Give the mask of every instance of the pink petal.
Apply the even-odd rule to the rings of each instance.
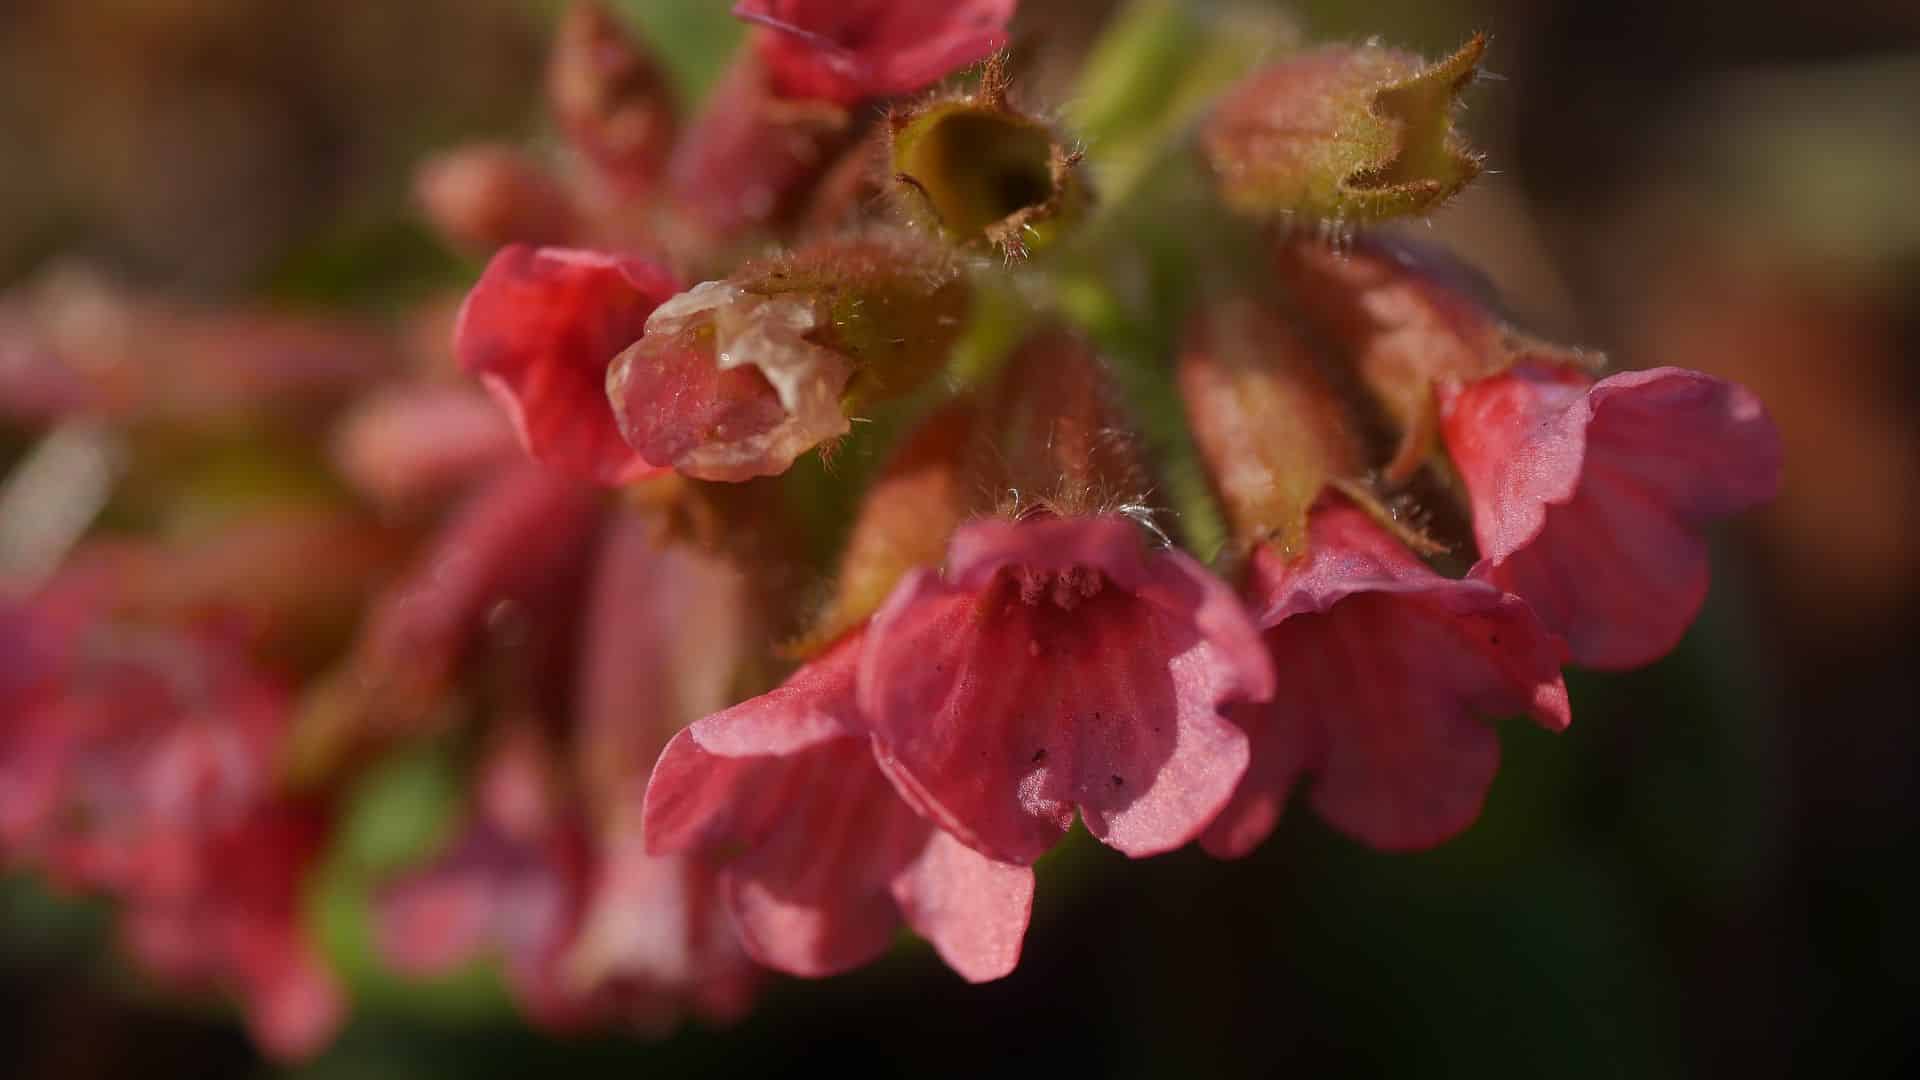
[[[614,356],[641,337],[647,317],[679,288],[667,270],[642,259],[581,250],[513,245],[497,252],[461,308],[455,333],[456,349],[464,369],[477,376],[508,412],[526,450],[539,461],[608,484],[623,483],[657,470],[622,441],[607,400],[606,377]]]
[[[869,0],[744,0],[733,8],[736,16],[769,28],[758,40],[759,52],[773,73],[782,96],[852,105],[864,99],[915,93],[1002,48],[1006,41],[1005,29],[1017,6],[1017,0],[900,0],[883,4]]]
[[[945,837],[903,803],[875,766],[869,742],[855,727],[853,683],[863,638],[855,633],[800,670],[781,688],[707,719],[676,737],[657,766],[649,788],[645,831],[655,852],[736,852],[724,865],[722,883],[744,946],[759,962],[794,975],[821,976],[858,967],[885,950],[904,912],[960,973],[976,981],[1005,974],[1016,960],[1031,901],[1030,871],[994,864]]]
[[[1204,840],[1211,851],[1227,858],[1245,853],[1265,838],[1301,771],[1317,774],[1311,799],[1327,822],[1378,848],[1394,850],[1429,848],[1459,833],[1476,819],[1498,764],[1499,744],[1483,717],[1525,713],[1549,729],[1564,729],[1569,719],[1559,643],[1520,600],[1478,580],[1449,580],[1430,571],[1364,513],[1343,499],[1329,499],[1310,518],[1310,553],[1289,563],[1268,547],[1255,551],[1250,583],[1283,691],[1271,705],[1238,708],[1232,715],[1248,728],[1254,760],[1236,798]]]
[[[364,679],[383,695],[382,708],[403,714],[422,705],[417,696],[435,694],[484,629],[489,612],[504,601],[552,603],[594,536],[600,516],[595,492],[530,463],[507,470],[469,500],[433,544],[433,548],[408,577],[377,600],[359,647]]]
[[[1744,388],[1696,372],[1667,368],[1618,374],[1590,386],[1576,371],[1527,365],[1447,393],[1443,428],[1450,453],[1468,486],[1483,560],[1473,573],[1527,599],[1547,625],[1567,638],[1575,662],[1591,667],[1624,668],[1651,662],[1675,646],[1705,598],[1708,574],[1703,528],[1709,521],[1770,499],[1778,488],[1782,456],[1777,433],[1758,400]]]
[[[1034,877],[1032,869],[988,859],[941,830],[933,829],[919,856],[893,878],[891,889],[895,902],[908,925],[934,945],[946,963],[970,982],[990,981],[1010,974],[1017,965],[1032,906]]]
[[[1116,517],[981,522],[963,527],[952,542],[947,580],[921,570],[905,578],[872,622],[860,676],[860,702],[876,734],[876,756],[905,799],[969,845],[997,859],[1029,864],[1064,834],[1077,807],[1093,834],[1133,857],[1169,850],[1191,840],[1227,801],[1246,766],[1246,737],[1217,713],[1225,702],[1271,695],[1273,676],[1256,634],[1227,587],[1179,551],[1143,551],[1132,522]]]

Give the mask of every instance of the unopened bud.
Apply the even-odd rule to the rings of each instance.
[[[1365,470],[1364,448],[1350,415],[1301,331],[1271,309],[1243,298],[1215,304],[1192,320],[1179,361],[1178,376],[1194,437],[1238,540],[1245,546],[1271,542],[1290,554],[1305,541],[1308,511],[1330,483],[1358,480]]]
[[[676,135],[676,103],[662,71],[650,54],[620,24],[617,18],[596,0],[574,0],[562,18],[549,61],[547,89],[553,115],[570,142],[615,197],[633,198],[651,189],[662,172]]]
[[[1435,453],[1437,429],[1436,383],[1472,379],[1505,370],[1523,359],[1593,368],[1601,361],[1597,355],[1550,344],[1519,331],[1498,315],[1487,295],[1491,292],[1475,272],[1441,257],[1377,238],[1367,238],[1342,251],[1305,239],[1282,242],[1274,263],[1278,278],[1299,298],[1301,309],[1359,377],[1398,430],[1399,446],[1384,475],[1389,484],[1406,483]]]
[[[564,244],[576,233],[576,214],[567,193],[541,167],[513,148],[494,144],[479,144],[456,149],[428,161],[415,175],[415,195],[430,223],[450,244],[475,255],[487,255],[513,242],[539,245]]]
[[[1339,224],[1372,222],[1432,210],[1480,174],[1482,158],[1468,147],[1454,125],[1458,95],[1474,78],[1487,40],[1478,34],[1453,55],[1432,65],[1409,53],[1377,46],[1329,47],[1292,57],[1253,75],[1219,104],[1202,133],[1202,149],[1228,205],[1245,214]]]

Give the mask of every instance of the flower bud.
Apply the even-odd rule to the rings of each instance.
[[[1046,330],[1034,335],[1014,353],[988,403],[987,437],[977,442],[971,467],[986,489],[1011,501],[1003,508],[1017,517],[1031,509],[1046,509],[1058,515],[1141,512],[1153,487],[1136,427],[1121,406],[1118,391],[1103,361],[1084,340],[1062,331]]]
[[[1472,379],[1502,371],[1523,360],[1593,368],[1600,357],[1546,343],[1521,332],[1502,320],[1485,297],[1489,290],[1473,271],[1449,260],[1369,237],[1342,251],[1305,239],[1284,242],[1277,251],[1276,274],[1301,301],[1301,309],[1375,397],[1399,433],[1399,447],[1385,471],[1385,479],[1396,486],[1409,480],[1435,453],[1438,418],[1434,388],[1440,381]]]
[[[1328,484],[1359,479],[1365,468],[1363,448],[1347,411],[1300,331],[1272,310],[1243,298],[1214,305],[1192,321],[1179,363],[1178,378],[1195,439],[1239,541],[1248,546],[1271,542],[1290,554],[1304,541],[1308,512]]]
[[[1311,222],[1362,223],[1429,211],[1459,191],[1481,171],[1481,160],[1453,127],[1458,95],[1475,76],[1487,39],[1478,34],[1453,55],[1432,65],[1409,53],[1377,46],[1329,47],[1291,57],[1250,77],[1218,106],[1202,132],[1202,150],[1228,205],[1240,212],[1263,217],[1279,216]]]
[[[958,245],[989,245],[1011,258],[1022,258],[1053,240],[1061,226],[1085,208],[1089,196],[1078,167],[1082,154],[1066,148],[1046,125],[1010,106],[1006,73],[999,63],[989,63],[978,90],[891,116],[891,167],[908,216]]]
[[[643,457],[700,479],[735,481],[783,473],[800,454],[849,430],[848,409],[909,394],[942,368],[963,327],[967,295],[957,267],[941,254],[901,237],[876,234],[832,241],[745,267],[731,279],[705,283],[660,306],[649,319],[645,336],[615,360],[606,385],[625,438]]]
[[[432,225],[449,244],[479,255],[489,255],[502,246],[515,243],[564,244],[577,232],[577,219],[568,194],[533,161],[509,146],[478,144],[459,148],[429,160],[415,175],[415,196]]]
[[[949,538],[962,521],[976,494],[963,467],[981,418],[977,406],[962,400],[929,417],[907,436],[865,494],[840,561],[840,575],[834,599],[818,625],[796,648],[804,652],[829,643],[865,621],[881,604],[904,575],[917,567],[938,565],[944,556]]]
[[[676,103],[663,73],[644,47],[622,28],[615,16],[595,0],[574,0],[560,22],[549,62],[546,88],[555,120],[599,181],[616,197],[631,199],[650,191],[662,173],[676,134]]]

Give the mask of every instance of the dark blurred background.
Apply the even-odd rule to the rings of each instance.
[[[737,1028],[690,1028],[663,1044],[610,1037],[565,1044],[528,1033],[508,1016],[409,1010],[404,999],[361,1009],[340,1044],[300,1074],[317,1077],[636,1075],[829,1068],[920,1076],[1022,1070],[1122,1075],[1886,1075],[1920,1056],[1920,776],[1920,644],[1920,121],[1920,5],[1907,0],[1622,3],[1324,2],[1293,5],[1312,34],[1447,51],[1476,28],[1492,31],[1491,80],[1472,90],[1467,123],[1497,171],[1434,219],[1435,232],[1486,268],[1527,323],[1556,336],[1605,348],[1624,364],[1691,366],[1751,384],[1774,411],[1789,449],[1784,497],[1721,532],[1709,607],[1677,653],[1640,673],[1570,677],[1577,720],[1564,737],[1506,725],[1506,760],[1482,821],[1461,840],[1419,857],[1374,855],[1296,812],[1255,856],[1231,864],[1188,852],[1135,865],[1085,843],[1052,857],[1020,971],[1000,984],[967,988],[916,946],[862,972],[823,983],[784,982]],[[422,153],[477,136],[538,136],[546,5],[524,0],[0,0],[0,287],[79,256],[140,288],[197,299],[388,312],[472,273],[416,224],[409,201],[411,167]],[[0,904],[0,1062],[21,1078],[264,1074],[237,1027],[219,1010],[182,1009],[102,959],[103,913],[9,883]],[[625,0],[688,88],[700,85],[728,44],[722,0]],[[1028,0],[1028,18],[1097,5]]]

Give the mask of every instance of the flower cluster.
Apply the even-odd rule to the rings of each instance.
[[[1247,27],[1167,4],[1139,4],[1064,119],[1029,112],[1009,39],[1014,0],[746,2],[747,43],[689,120],[645,47],[594,2],[574,3],[557,31],[548,94],[565,152],[551,163],[500,145],[455,150],[422,171],[420,198],[449,242],[489,258],[449,329],[454,352],[366,390],[334,425],[331,465],[356,497],[333,517],[227,527],[228,551],[91,541],[0,617],[0,852],[127,899],[130,943],[156,971],[236,989],[266,1047],[293,1056],[320,1046],[344,1011],[345,993],[301,930],[300,891],[369,765],[422,742],[457,744],[466,780],[445,837],[371,888],[374,936],[388,967],[424,978],[491,955],[525,1015],[551,1030],[737,1016],[768,969],[820,977],[871,962],[908,926],[968,981],[997,979],[1017,966],[1042,858],[1075,826],[1135,859],[1197,843],[1221,858],[1247,854],[1268,836],[1296,788],[1332,827],[1382,850],[1430,848],[1474,823],[1498,766],[1497,719],[1568,726],[1563,665],[1630,668],[1670,651],[1704,601],[1707,523],[1769,498],[1779,474],[1777,436],[1744,389],[1677,367],[1605,375],[1601,358],[1539,341],[1507,323],[1470,273],[1377,224],[1438,207],[1480,170],[1453,119],[1486,43],[1436,63],[1373,45],[1283,53],[1220,91],[1218,63],[1143,69],[1133,143],[1097,93],[1159,18],[1188,20],[1182,40],[1244,59]],[[0,392],[18,402],[72,373],[55,358],[28,359]],[[324,646],[292,633],[341,594],[364,599]],[[1076,115],[1102,137],[1077,147]]]

